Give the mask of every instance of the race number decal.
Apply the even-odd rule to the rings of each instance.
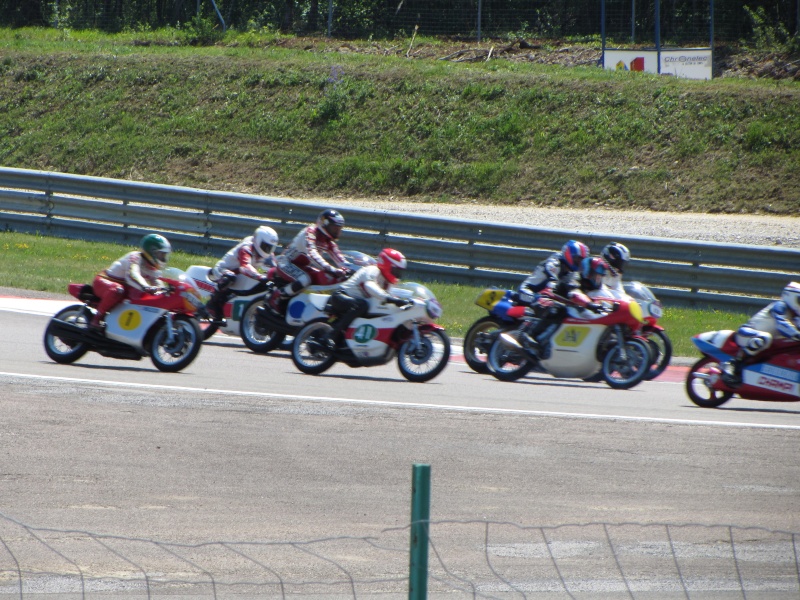
[[[377,329],[373,325],[367,324],[361,324],[356,330],[352,338],[358,343],[366,343],[374,339],[377,335]]]
[[[118,319],[118,324],[121,329],[128,331],[134,330],[140,326],[141,322],[141,316],[138,311],[129,309],[121,313]]]
[[[556,338],[556,343],[561,346],[568,347],[579,347],[591,329],[587,327],[571,326],[562,330]]]

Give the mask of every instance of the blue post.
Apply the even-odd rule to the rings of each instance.
[[[410,551],[409,600],[426,600],[427,596],[428,553],[429,537],[430,499],[430,465],[420,464],[414,464],[412,474],[412,508],[410,534]]]

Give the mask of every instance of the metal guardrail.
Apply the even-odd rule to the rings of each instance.
[[[800,250],[597,233],[415,215],[392,211],[354,208],[285,199],[50,172],[0,167],[0,225],[4,230],[135,245],[144,233],[156,230],[167,235],[177,250],[219,256],[259,223],[274,226],[284,244],[304,225],[314,220],[321,209],[330,206],[340,208],[348,221],[343,246],[373,254],[387,246],[400,248],[409,259],[409,275],[419,278],[473,285],[515,286],[537,263],[569,239],[581,239],[595,250],[614,240],[628,245],[634,256],[625,277],[645,282],[667,304],[695,307],[709,306],[748,311],[764,305],[766,300],[777,295],[789,280],[800,278]]]

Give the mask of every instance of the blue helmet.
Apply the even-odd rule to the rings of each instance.
[[[593,290],[597,290],[603,285],[603,278],[609,271],[609,266],[603,258],[599,257],[587,257],[582,260],[581,265],[581,271],[580,275],[586,286]]]
[[[577,272],[581,267],[582,260],[588,257],[590,252],[588,246],[581,242],[573,240],[569,240],[561,249],[561,257],[565,264],[566,264],[570,271]]]

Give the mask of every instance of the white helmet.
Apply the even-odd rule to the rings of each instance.
[[[781,300],[793,311],[798,315],[800,315],[800,283],[794,282],[790,282],[783,290],[781,296]]]
[[[278,235],[273,228],[265,226],[260,226],[255,231],[253,238],[253,248],[261,257],[265,259],[270,257],[273,253],[279,241]]]

